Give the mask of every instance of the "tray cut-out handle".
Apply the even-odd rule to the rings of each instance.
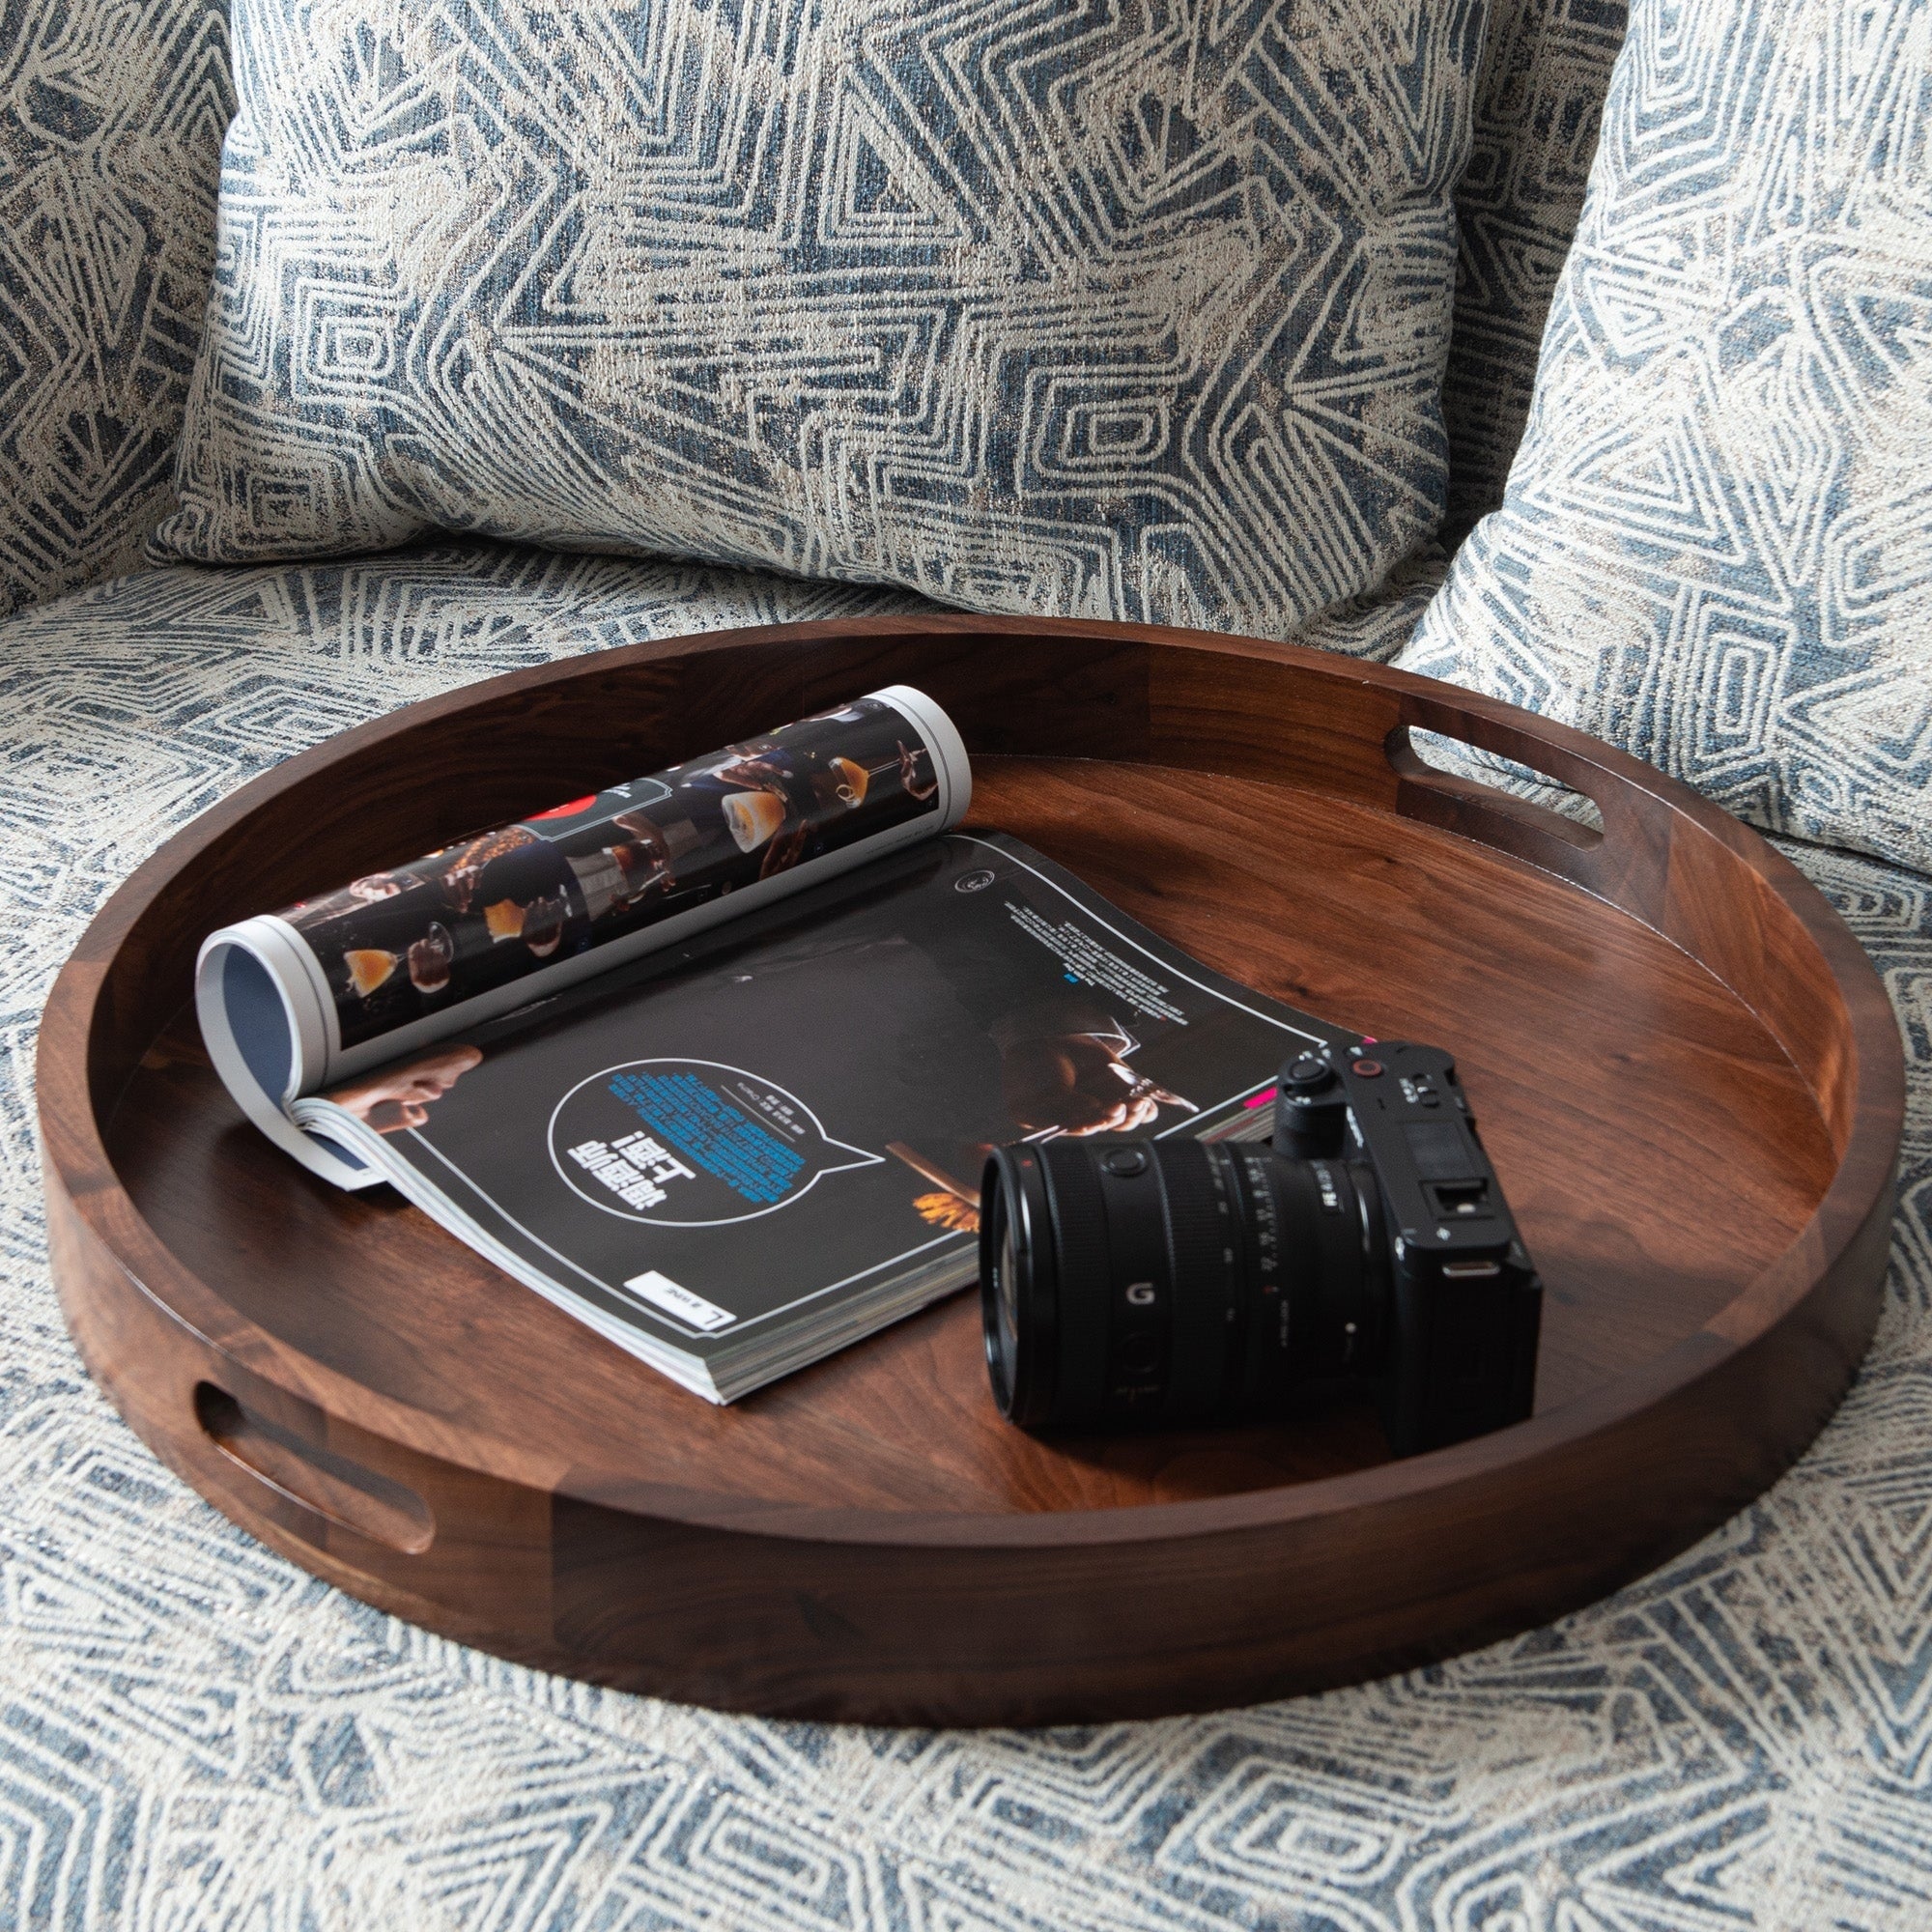
[[[435,1538],[436,1521],[427,1502],[412,1490],[328,1448],[307,1440],[240,1403],[231,1393],[204,1379],[195,1385],[192,1404],[202,1432],[228,1462],[302,1511],[406,1555],[427,1551]]]
[[[1455,832],[1595,891],[1621,865],[1619,830],[1626,815],[1621,780],[1564,750],[1528,735],[1498,720],[1435,700],[1407,697],[1401,720],[1386,735],[1382,750],[1398,780],[1396,809],[1400,815]],[[1472,777],[1444,770],[1427,761],[1411,740],[1415,731],[1425,731],[1518,765],[1588,801],[1594,824]]]

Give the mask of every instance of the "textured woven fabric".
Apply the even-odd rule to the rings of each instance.
[[[171,471],[214,249],[214,197],[222,131],[230,111],[223,0],[69,0],[0,8],[0,614],[139,562],[143,537],[172,506]]]
[[[1619,59],[1582,222],[1549,319],[1531,420],[1500,510],[1476,528],[1402,663],[1506,696],[1623,745],[1763,825],[1932,868],[1932,5],[1908,0],[1848,10],[1826,0],[1642,0]]]
[[[1188,1719],[1027,1734],[840,1729],[733,1719],[584,1689],[499,1663],[358,1606],[251,1542],[161,1470],[87,1380],[66,1339],[49,1284],[29,1106],[34,1020],[58,964],[108,890],[190,815],[291,751],[391,706],[499,669],[668,630],[879,608],[879,594],[607,560],[452,548],[361,565],[150,573],[0,628],[0,1924],[46,1932],[1924,1932],[1932,1897],[1932,884],[1839,853],[1799,853],[1875,952],[1905,1026],[1913,1081],[1892,1272],[1876,1350],[1843,1409],[1801,1464],[1755,1506],[1655,1577],[1553,1627],[1429,1670],[1322,1697]]]
[[[1478,81],[1470,156],[1455,191],[1461,240],[1451,349],[1442,390],[1451,460],[1443,540],[1453,549],[1477,520],[1501,503],[1509,466],[1526,421],[1546,316],[1580,213],[1591,160],[1597,147],[1602,103],[1626,25],[1625,0],[1491,0],[1488,33]]]
[[[691,3],[561,11],[535,0],[400,0],[340,10],[297,0],[236,0],[238,115],[225,150],[216,285],[178,476],[185,507],[163,527],[156,554],[229,561],[383,550],[433,526],[612,552],[688,556],[909,587],[975,609],[1164,620],[1281,637],[1336,602],[1369,593],[1436,529],[1447,469],[1439,393],[1453,287],[1452,185],[1463,160],[1483,0],[1268,0],[1178,12],[1139,0],[1043,0],[1032,8],[772,0],[731,14]]]

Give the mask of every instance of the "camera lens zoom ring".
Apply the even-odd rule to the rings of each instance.
[[[1197,1140],[1178,1139],[1153,1144],[1163,1181],[1173,1293],[1169,1368],[1163,1408],[1171,1417],[1192,1419],[1215,1412],[1223,1397],[1237,1276],[1236,1231],[1224,1179],[1217,1170],[1215,1153]]]
[[[1051,1235],[1058,1280],[1059,1349],[1056,1418],[1063,1426],[1083,1427],[1098,1423],[1104,1406],[1110,1337],[1108,1318],[1109,1253],[1108,1225],[1100,1181],[1089,1148],[1076,1142],[1064,1145],[1049,1142],[1038,1147],[1040,1168],[1050,1205]]]

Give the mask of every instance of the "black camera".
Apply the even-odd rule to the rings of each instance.
[[[1447,1054],[1416,1043],[1315,1048],[1282,1067],[1275,1102],[1273,1145],[1181,1138],[1096,1143],[1065,1138],[995,1149],[982,1175],[980,1264],[985,1348],[995,1401],[1008,1419],[1030,1429],[1099,1430],[1283,1418],[1297,1402],[1328,1391],[1370,1390],[1397,1456],[1441,1446],[1527,1418],[1532,1407],[1542,1292]]]

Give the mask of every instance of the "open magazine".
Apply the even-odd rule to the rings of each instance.
[[[962,827],[972,785],[964,745],[943,711],[922,693],[896,687],[211,934],[199,955],[197,1008],[213,1062],[245,1114],[298,1161],[346,1188],[386,1182],[508,1273],[691,1390],[724,1403],[872,1332],[976,1278],[979,1173],[989,1146],[1065,1133],[1256,1137],[1268,1131],[1275,1067],[1303,1043],[1355,1037],[1262,997],[1194,962],[1014,838]]]

